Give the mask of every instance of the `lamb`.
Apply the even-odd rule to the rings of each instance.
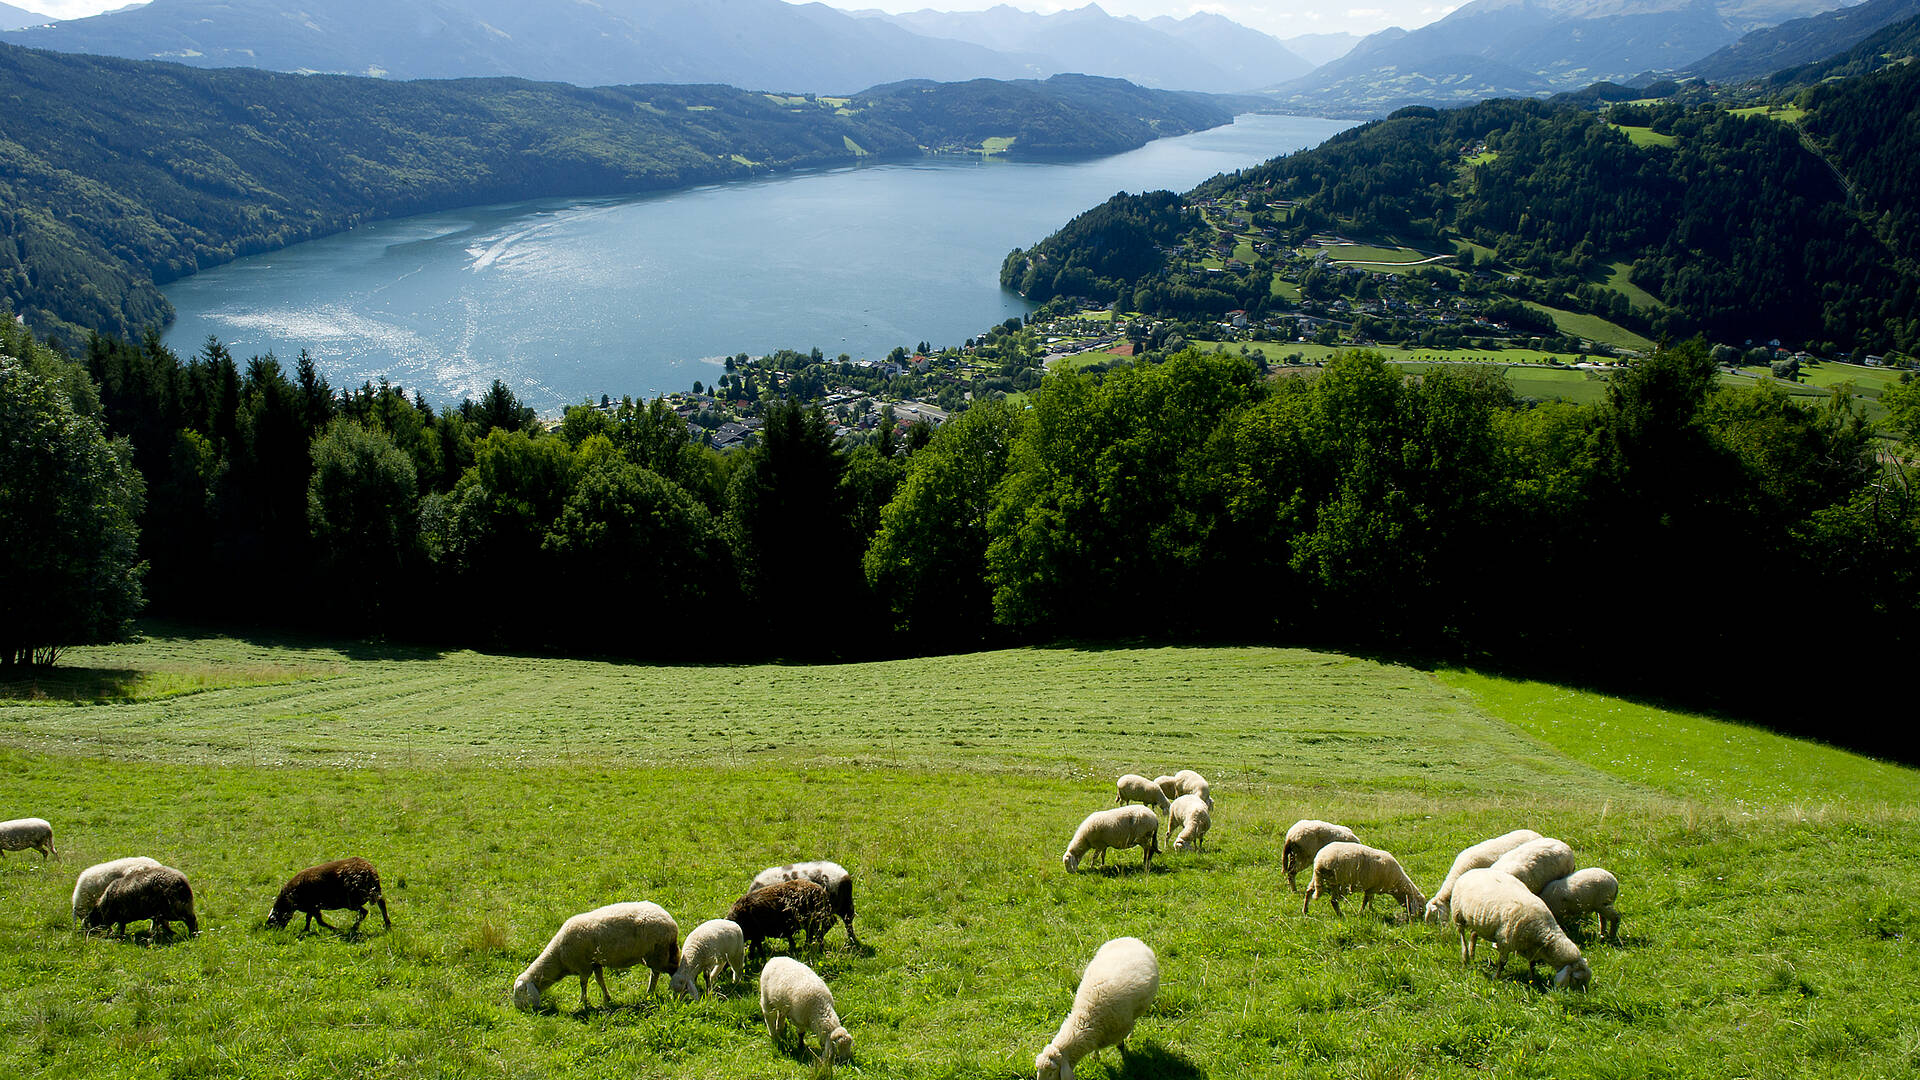
[[[1165,814],[1169,807],[1169,798],[1157,783],[1141,775],[1128,773],[1119,777],[1116,782],[1116,804],[1135,802],[1152,806],[1160,813]]]
[[[851,874],[839,864],[829,861],[814,861],[767,868],[755,876],[749,888],[749,892],[785,881],[801,879],[811,880],[826,888],[834,911],[843,923],[849,944],[856,947],[860,944],[853,927],[854,913],[853,886]]]
[[[1143,869],[1150,871],[1152,855],[1159,850],[1158,842],[1159,822],[1154,812],[1144,806],[1125,806],[1089,814],[1078,827],[1063,857],[1063,863],[1068,872],[1077,872],[1082,858],[1090,849],[1093,853],[1092,865],[1105,865],[1107,849],[1123,849],[1140,845],[1143,850]]]
[[[1463,963],[1471,963],[1477,940],[1484,938],[1494,943],[1498,951],[1495,972],[1503,970],[1510,953],[1528,961],[1530,978],[1536,974],[1536,964],[1545,961],[1555,969],[1552,986],[1585,989],[1591,980],[1591,969],[1577,946],[1566,936],[1546,903],[1512,875],[1493,868],[1478,868],[1464,872],[1455,884],[1450,918],[1459,936]]]
[[[35,849],[42,853],[43,859],[59,855],[53,844],[53,832],[51,824],[44,819],[31,817],[0,822],[0,858],[8,851]]]
[[[1357,836],[1347,827],[1315,819],[1302,819],[1289,828],[1283,845],[1283,869],[1288,878],[1291,891],[1298,892],[1297,875],[1303,868],[1310,871],[1318,851],[1328,844],[1338,842],[1359,843]]]
[[[798,1031],[800,1045],[805,1048],[808,1034],[817,1035],[821,1044],[820,1059],[828,1063],[846,1060],[851,1057],[853,1040],[836,1013],[832,993],[823,980],[808,966],[789,957],[775,957],[767,962],[760,975],[761,1009],[769,1033],[778,1046],[782,1041],[785,1026],[790,1020]]]
[[[266,920],[267,928],[286,927],[295,914],[303,912],[307,916],[303,931],[310,930],[316,920],[323,928],[335,929],[324,921],[323,909],[345,909],[357,911],[356,922],[343,933],[349,936],[355,935],[368,913],[366,905],[372,903],[378,905],[386,929],[391,930],[391,922],[384,899],[379,875],[375,867],[364,858],[353,856],[301,870],[280,891]]]
[[[1168,817],[1168,836],[1174,851],[1203,848],[1204,838],[1210,826],[1210,810],[1198,794],[1187,794],[1179,797],[1171,805]],[[1181,829],[1176,839],[1174,833],[1176,828]]]
[[[1603,937],[1616,941],[1620,917],[1614,905],[1619,889],[1618,879],[1606,869],[1588,868],[1548,883],[1538,894],[1563,929],[1570,931],[1589,913],[1598,913]]]
[[[140,867],[159,867],[160,863],[146,856],[131,856],[87,867],[77,878],[72,897],[72,916],[76,926],[93,910],[107,886],[131,870]]]
[[[1458,878],[1469,870],[1490,867],[1501,857],[1523,844],[1541,838],[1541,834],[1529,829],[1518,829],[1463,849],[1456,857],[1447,876],[1426,907],[1425,916],[1428,923],[1441,926],[1448,922],[1450,898]]]
[[[1352,842],[1336,842],[1324,846],[1315,856],[1312,878],[1303,905],[1303,915],[1309,910],[1314,898],[1326,895],[1337,915],[1341,915],[1338,899],[1354,891],[1364,892],[1362,910],[1370,908],[1372,898],[1377,892],[1392,895],[1402,903],[1409,918],[1414,918],[1426,899],[1391,854],[1383,850]]]
[[[650,971],[647,993],[653,994],[660,974],[676,971],[680,961],[677,923],[663,908],[651,902],[628,902],[608,905],[568,918],[540,954],[517,978],[512,989],[515,1007],[527,1012],[539,1006],[544,989],[570,974],[579,976],[582,1010],[588,1008],[587,989],[589,974],[598,980],[607,1006],[613,1004],[604,977],[604,969],[622,970],[643,963]]]
[[[1072,1008],[1054,1037],[1036,1057],[1036,1080],[1071,1080],[1078,1060],[1103,1047],[1116,1044],[1125,1058],[1125,1041],[1139,1018],[1150,1008],[1159,986],[1159,970],[1154,950],[1136,937],[1121,937],[1103,943],[1087,967],[1078,986]]]
[[[716,979],[722,971],[730,969],[735,980],[744,978],[745,957],[744,936],[739,924],[723,919],[713,919],[702,923],[687,935],[681,950],[680,965],[668,983],[670,993],[684,998],[697,999],[701,993],[697,979],[705,977],[707,991],[711,992]]]
[[[1550,882],[1572,874],[1576,866],[1571,848],[1563,842],[1553,838],[1542,838],[1522,844],[1496,860],[1490,868],[1512,875],[1536,895]]]
[[[1181,770],[1174,776],[1177,794],[1198,794],[1211,810],[1213,806],[1210,790],[1210,784],[1205,777],[1193,770]]]
[[[798,952],[794,936],[804,929],[808,949],[813,949],[835,922],[836,917],[827,889],[813,881],[799,878],[751,891],[733,904],[724,918],[740,926],[749,954],[766,955],[766,938],[778,936],[786,938],[789,953]]]
[[[154,936],[172,936],[171,921],[185,922],[189,936],[197,933],[197,921],[193,908],[192,890],[186,877],[180,870],[157,864],[131,867],[105,886],[92,908],[85,917],[84,924],[89,930],[113,926],[115,936],[124,936],[128,922],[149,920]]]

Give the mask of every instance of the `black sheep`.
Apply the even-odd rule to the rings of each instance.
[[[172,935],[171,921],[177,920],[186,923],[189,935],[197,934],[197,920],[194,913],[192,891],[184,874],[174,868],[155,865],[134,868],[108,885],[84,922],[89,930],[113,926],[117,935],[124,935],[127,923],[150,919],[154,935]]]
[[[308,919],[302,930],[310,930],[316,920],[323,928],[334,929],[322,916],[323,909],[352,909],[359,917],[344,933],[353,935],[367,916],[366,904],[378,904],[386,929],[392,929],[377,869],[366,859],[355,856],[341,859],[309,868],[296,874],[280,891],[267,920],[268,928],[285,927],[296,913],[305,913]]]
[[[784,882],[751,892],[734,903],[725,917],[740,926],[750,954],[766,955],[765,938],[782,936],[787,940],[789,954],[796,953],[795,935],[804,929],[808,948],[813,949],[835,923],[836,917],[827,889],[812,881],[803,879]]]

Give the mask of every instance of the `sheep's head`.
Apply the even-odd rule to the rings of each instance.
[[[833,1029],[828,1036],[828,1043],[831,1048],[831,1058],[836,1061],[846,1061],[851,1059],[853,1043],[853,1036],[842,1026]]]
[[[1562,987],[1577,990],[1585,990],[1591,982],[1591,971],[1588,962],[1583,956],[1557,970],[1553,979],[1553,986],[1557,989]]]
[[[284,899],[277,899],[272,908],[266,922],[266,926],[271,929],[283,928],[288,925],[295,913],[294,906]]]
[[[670,979],[669,986],[670,993],[685,999],[693,1000],[701,996],[695,973],[692,969],[685,969],[674,973]]]
[[[533,1011],[540,1005],[543,988],[530,976],[524,973],[516,979],[513,989],[513,1000],[515,1007],[523,1011]]]
[[[1062,855],[1064,868],[1069,872],[1077,872],[1081,859],[1081,855],[1068,851]]]
[[[1036,1080],[1070,1080],[1072,1073],[1072,1067],[1056,1045],[1050,1044],[1036,1056]]]
[[[1448,902],[1437,896],[1428,901],[1425,907],[1425,921],[1431,925],[1444,925],[1449,921],[1450,913],[1450,906]]]

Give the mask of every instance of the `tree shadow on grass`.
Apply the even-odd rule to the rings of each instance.
[[[135,669],[113,668],[33,667],[0,681],[0,700],[23,701],[110,701],[130,698],[146,673]]]
[[[1126,1080],[1204,1080],[1208,1075],[1205,1070],[1183,1056],[1156,1043],[1140,1043],[1133,1046],[1122,1056],[1120,1069],[1114,1074]]]

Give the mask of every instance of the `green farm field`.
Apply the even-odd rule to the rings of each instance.
[[[766,1038],[751,982],[691,1004],[644,995],[644,974],[610,974],[615,1006],[580,1008],[577,979],[558,984],[530,1016],[510,1007],[510,984],[566,916],[616,900],[654,899],[688,929],[723,912],[759,868],[797,858],[833,858],[856,873],[861,950],[834,931],[817,962],[857,1043],[840,1075],[915,1078],[1028,1077],[1071,1001],[1079,970],[1104,939],[1135,934],[1158,950],[1163,984],[1125,1059],[1110,1048],[1081,1064],[1081,1077],[1907,1077],[1918,1071],[1920,780],[1913,771],[1734,724],[1549,685],[1286,648],[1052,648],[837,666],[680,667],[194,635],[157,626],[141,644],[72,651],[57,679],[7,685],[0,712],[4,814],[52,819],[61,857],[15,852],[0,862],[0,1075],[28,1077],[800,1077],[816,1071]],[[1284,829],[1302,816],[1339,820],[1398,857],[1429,892],[1461,846],[1524,825],[1561,837],[1621,878],[1622,941],[1589,943],[1591,991],[1549,992],[1522,972],[1463,966],[1449,934],[1376,911],[1301,910],[1278,867]],[[1204,853],[1168,853],[1142,874],[1136,852],[1115,852],[1111,870],[1066,874],[1058,855],[1083,815],[1111,805],[1114,776],[1195,767],[1212,779],[1217,811]],[[79,868],[130,853],[177,865],[194,881],[202,934],[175,943],[80,937],[69,928],[68,897]],[[262,928],[274,891],[295,869],[354,852],[380,866],[395,925],[352,938]]]

